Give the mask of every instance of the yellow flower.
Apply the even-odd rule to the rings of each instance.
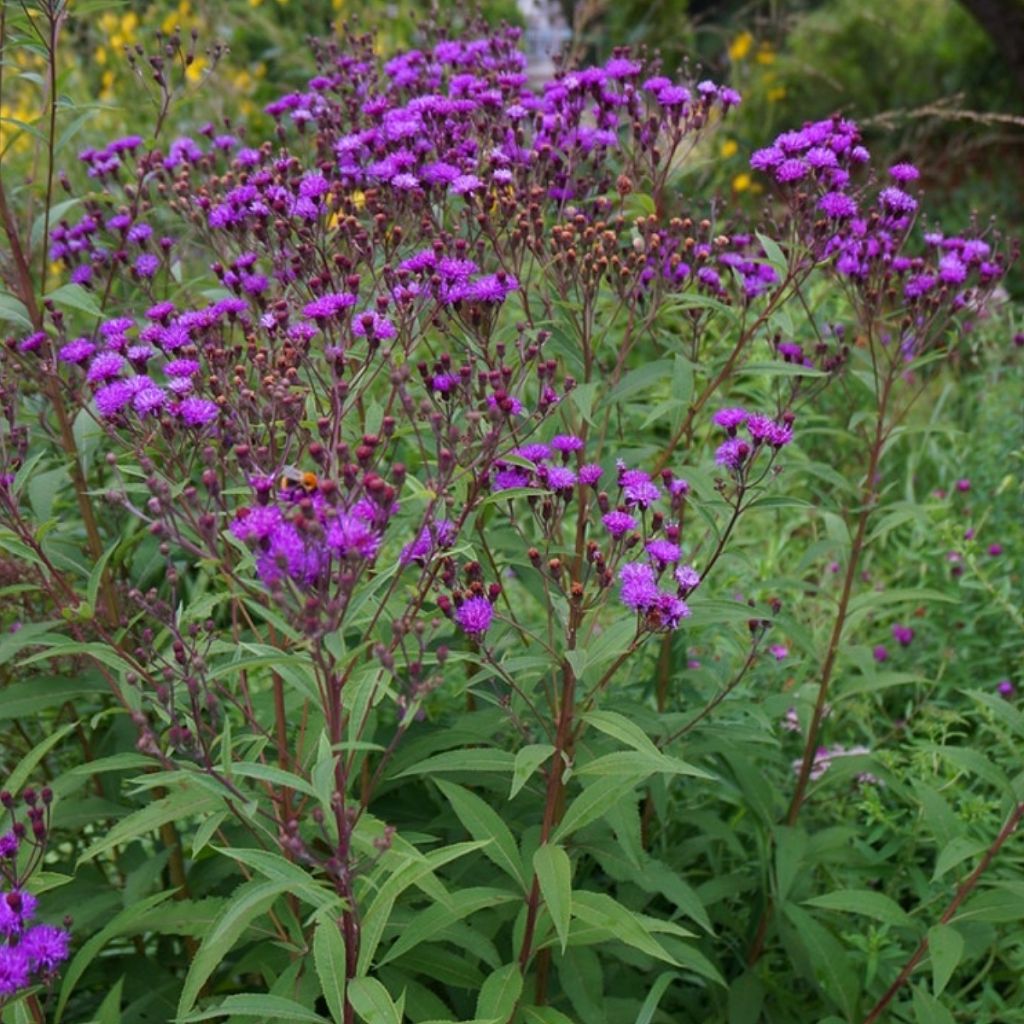
[[[737,192],[742,192],[747,190],[751,187],[752,181],[750,174],[745,172],[737,175],[733,178],[732,185],[733,190]]]
[[[332,6],[334,11],[338,11],[342,10],[345,4],[345,0],[332,0]]]
[[[756,55],[756,62],[762,65],[769,65],[775,62],[776,56],[774,49],[770,43],[762,43]]]
[[[363,191],[358,190],[352,193],[352,201],[357,210],[361,210],[365,205],[365,195]]]
[[[107,61],[107,52],[105,46],[98,46],[94,53],[94,59],[97,64],[101,65],[105,65]]]
[[[208,63],[205,57],[201,55],[197,55],[192,63],[186,69],[186,77],[189,82],[194,84],[199,82],[202,79],[204,71]]]
[[[732,139],[728,139],[722,142],[720,149],[720,156],[726,159],[730,158],[738,152],[738,145],[736,141]]]
[[[784,99],[787,93],[785,86],[776,86],[768,91],[767,98],[769,102],[776,102]]]
[[[728,48],[728,54],[732,62],[739,62],[746,58],[752,49],[754,41],[753,35],[748,31],[744,31],[731,42]]]
[[[249,0],[250,6],[254,8],[261,6],[263,0]]]

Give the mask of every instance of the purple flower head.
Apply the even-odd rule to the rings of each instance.
[[[1006,699],[1009,699],[1015,695],[1015,687],[1013,683],[1010,679],[1002,679],[997,685],[996,689],[1000,696]]]
[[[893,186],[889,186],[881,190],[879,194],[879,201],[888,212],[899,214],[912,214],[917,208],[917,200],[902,190]]]
[[[358,297],[349,293],[328,293],[305,305],[302,312],[305,317],[319,321],[333,318],[346,309],[355,305]]]
[[[518,467],[512,467],[500,470],[495,474],[492,486],[494,492],[530,486],[531,481],[525,470]]]
[[[614,510],[602,516],[602,522],[612,537],[617,539],[629,531],[637,528],[637,521],[631,514],[621,510]]]
[[[493,609],[488,599],[484,596],[476,595],[467,599],[456,609],[454,617],[456,623],[462,631],[473,637],[482,637],[490,627],[493,617]]]
[[[899,163],[889,167],[889,175],[896,181],[901,184],[905,184],[919,179],[920,173],[917,167],[908,163]]]
[[[777,644],[769,646],[769,652],[777,661],[781,661],[788,657],[789,653],[789,649],[784,645]]]
[[[832,191],[822,196],[818,203],[819,208],[829,219],[846,219],[856,216],[858,208],[856,201],[844,193]]]
[[[198,427],[206,425],[214,421],[218,414],[218,407],[214,402],[194,397],[190,397],[179,402],[175,410],[177,414],[186,425],[192,427]]]
[[[27,957],[32,968],[48,973],[53,971],[68,958],[70,937],[66,930],[47,924],[42,924],[29,929],[23,936],[18,948],[22,950]]]
[[[671,630],[677,628],[682,619],[689,617],[691,613],[689,606],[675,594],[658,591],[657,599],[652,610],[657,613],[658,624],[662,628]]]
[[[655,563],[661,568],[665,568],[668,564],[677,562],[682,555],[678,545],[666,539],[656,538],[646,544],[645,549]]]
[[[388,319],[374,312],[365,312],[355,316],[352,326],[353,334],[359,337],[371,336],[378,340],[389,340],[396,337],[397,331],[393,323]]]
[[[134,268],[139,277],[147,279],[153,277],[159,268],[160,261],[156,255],[148,253],[142,253],[135,261]]]
[[[0,946],[0,997],[12,996],[28,986],[30,966],[28,955],[23,948],[19,946]]]
[[[747,421],[750,415],[746,410],[736,407],[719,409],[711,418],[714,424],[723,428],[731,436],[735,436],[737,429]]]
[[[19,841],[14,832],[8,832],[0,836],[0,859],[13,859],[17,854],[19,846]]]
[[[58,356],[62,361],[75,364],[83,362],[96,352],[96,345],[86,337],[80,337],[66,344],[59,349]]]
[[[575,485],[577,480],[576,473],[567,467],[559,466],[543,467],[540,474],[550,489],[556,491],[564,491],[571,490]]]
[[[473,174],[460,174],[451,181],[449,185],[449,190],[455,194],[463,195],[478,191],[483,188],[483,183],[480,178]]]
[[[100,388],[97,392],[94,399],[98,413],[103,419],[109,419],[131,402],[135,392],[133,388],[127,381],[119,380]]]
[[[125,364],[125,359],[116,352],[104,352],[95,357],[92,361],[86,376],[87,381],[94,383],[116,377],[121,371]]]
[[[675,570],[674,577],[684,595],[692,591],[700,584],[701,578],[699,573],[690,565],[684,565],[679,567]]]
[[[602,466],[595,464],[586,464],[579,469],[579,479],[581,483],[588,486],[595,486],[603,474]]]
[[[717,449],[715,456],[715,463],[733,470],[740,469],[749,455],[751,450],[748,443],[738,438],[730,438]]]
[[[774,169],[774,174],[777,181],[784,184],[801,180],[808,174],[810,169],[807,163],[800,159],[786,159]]]
[[[993,543],[987,548],[987,552],[990,556],[995,557],[1002,555],[1003,551],[1002,545],[998,543]]]
[[[662,492],[650,481],[650,477],[641,469],[627,469],[618,474],[618,483],[623,489],[623,495],[629,508],[645,509],[662,497]]]
[[[648,563],[624,563],[620,569],[619,578],[622,585],[620,597],[625,606],[637,611],[646,612],[658,602],[660,593],[655,581],[654,569]]]
[[[138,391],[134,396],[132,402],[133,408],[140,417],[159,411],[167,403],[168,397],[164,390],[155,386],[150,386]]]
[[[37,900],[34,895],[24,890],[16,889],[6,892],[0,892],[0,934],[10,936],[16,936],[21,934],[36,912]]]
[[[582,439],[573,435],[557,435],[551,439],[550,444],[551,448],[562,453],[567,453],[580,450],[584,447],[584,443]]]
[[[876,645],[872,652],[874,660],[879,663],[887,661],[889,656],[887,648],[883,645]]]
[[[894,639],[898,642],[901,647],[906,647],[910,645],[914,638],[914,632],[913,628],[897,623],[892,625],[892,634]]]
[[[372,560],[378,552],[381,542],[381,538],[364,516],[350,513],[341,513],[328,527],[326,538],[328,546],[341,558],[351,557]]]
[[[38,331],[31,334],[19,342],[18,349],[21,352],[37,351],[47,339],[47,334],[42,331]]]

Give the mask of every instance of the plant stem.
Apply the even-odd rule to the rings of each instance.
[[[893,371],[889,370],[881,381],[873,437],[871,442],[856,527],[849,554],[840,597],[822,667],[817,698],[805,741],[797,782],[785,819],[785,824],[790,827],[795,826],[804,803],[814,763],[822,722],[825,716],[830,687],[834,674],[853,590],[865,544],[867,527],[877,499],[877,471],[887,436],[886,422],[894,377]],[[748,956],[748,965],[756,963],[762,953],[773,908],[769,897],[759,922]]]
[[[939,924],[948,924],[964,901],[973,891],[984,873],[1024,817],[1024,801],[1016,805],[996,838],[984,854],[976,867],[958,888],[954,896],[939,919]],[[873,1024],[879,1019],[888,1005],[907,981],[928,950],[927,935],[920,943],[897,977],[864,1019],[863,1024]]]

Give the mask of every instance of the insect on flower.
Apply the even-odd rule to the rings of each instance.
[[[310,494],[314,493],[319,487],[319,477],[311,471],[302,471],[292,466],[285,466],[282,470],[278,482],[278,488],[282,495],[291,498],[300,497],[301,493]]]

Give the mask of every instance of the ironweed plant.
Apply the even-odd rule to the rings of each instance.
[[[204,1020],[216,1017],[377,1022],[754,1019],[784,949],[800,1005],[857,1019],[864,994],[884,1008],[924,953],[858,987],[828,965],[845,954],[828,926],[788,900],[799,842],[802,808],[844,754],[865,789],[878,782],[859,747],[819,747],[848,645],[879,601],[861,586],[864,558],[883,505],[882,455],[954,348],[957,323],[981,313],[1007,262],[995,237],[917,235],[913,166],[873,171],[854,122],[835,117],[785,134],[751,160],[779,189],[759,226],[686,189],[689,164],[741,97],[709,81],[673,81],[627,51],[530,89],[515,29],[456,39],[426,31],[421,48],[380,59],[369,35],[310,43],[318,73],[268,106],[274,137],[249,145],[244,122],[176,129],[170,81],[179,50],[132,56],[163,90],[153,134],[95,143],[58,179],[51,135],[44,220],[32,229],[18,219],[29,192],[2,181],[0,211],[10,249],[4,315],[20,326],[3,347],[0,521],[4,576],[3,705],[20,723],[21,774],[63,760],[28,817],[59,833],[45,898],[74,914],[74,954],[53,997],[43,998],[69,948],[65,930],[9,928],[0,982],[18,1020]],[[816,543],[797,527],[817,502],[831,527],[841,589],[802,630],[799,700],[786,721],[803,742],[795,770],[760,702],[790,654],[780,623],[799,629],[780,580]],[[714,849],[731,824],[700,804],[756,817],[754,884],[732,890]],[[812,454],[822,435],[843,430],[857,494]],[[4,897],[12,921],[29,919],[38,843]],[[952,909],[967,897],[1023,813],[1017,804]],[[63,7],[34,13],[54,58]],[[769,797],[757,758],[786,770]],[[900,909],[899,939],[916,941],[924,931]],[[681,805],[692,833],[668,849]]]

